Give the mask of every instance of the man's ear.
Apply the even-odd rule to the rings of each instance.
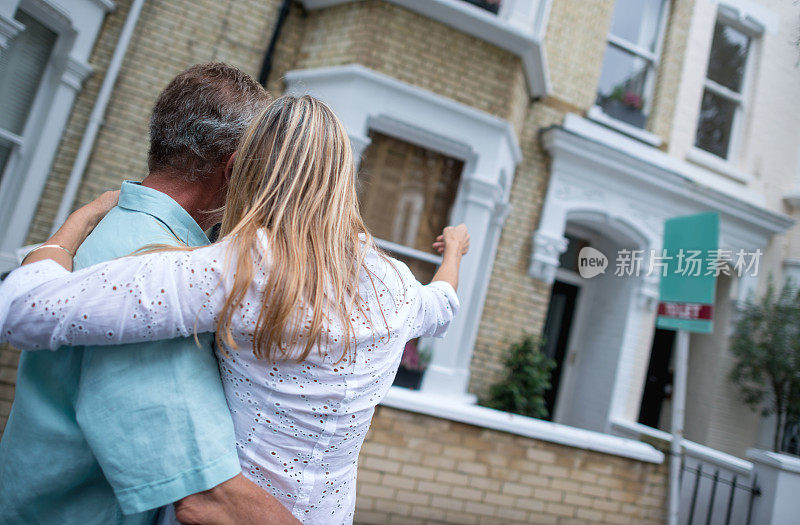
[[[230,180],[232,175],[233,167],[234,166],[237,153],[235,150],[228,159],[226,163],[224,174],[226,185]]]

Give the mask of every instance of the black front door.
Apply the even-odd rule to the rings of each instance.
[[[650,360],[644,387],[638,422],[654,428],[658,427],[663,401],[671,394],[672,380],[671,361],[675,332],[671,330],[656,329],[651,349]]]
[[[553,285],[547,316],[543,333],[544,339],[543,351],[555,361],[556,365],[552,372],[550,389],[545,393],[545,400],[548,413],[548,419],[552,420],[554,412],[556,397],[561,376],[565,357],[567,353],[570,330],[575,310],[579,287],[562,282],[557,280]]]

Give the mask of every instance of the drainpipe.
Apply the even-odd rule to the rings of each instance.
[[[133,0],[124,25],[90,116],[75,160],[51,229],[51,234],[55,232],[63,223],[69,215],[95,143],[99,129],[102,124],[106,110],[124,58],[128,49],[135,27],[139,19],[145,0]]]
[[[292,0],[283,0],[279,9],[277,21],[275,26],[267,49],[264,57],[258,79],[259,83],[266,87],[270,72],[271,72],[274,52],[282,29],[289,12]]]

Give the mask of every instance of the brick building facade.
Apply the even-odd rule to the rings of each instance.
[[[445,215],[472,228],[473,252],[465,261],[462,317],[444,341],[418,343],[434,353],[419,392],[395,388],[377,413],[361,457],[357,522],[400,523],[641,523],[662,521],[667,467],[656,447],[618,436],[649,435],[640,425],[644,413],[663,431],[670,401],[646,390],[659,335],[654,331],[654,280],[605,277],[583,282],[566,266],[572,243],[584,243],[609,254],[621,248],[658,249],[664,217],[714,209],[722,214],[722,243],[727,249],[763,249],[764,267],[777,276],[793,271],[800,249],[791,217],[799,177],[800,110],[792,97],[800,76],[794,62],[797,9],[779,0],[670,0],[634,3],[656,7],[626,10],[625,0],[503,0],[497,13],[464,0],[350,0],[254,1],[16,0],[0,10],[0,46],[12,50],[21,12],[41,18],[68,53],[54,54],[38,81],[39,91],[0,180],[0,202],[14,203],[13,212],[1,212],[0,269],[11,269],[20,247],[43,241],[68,211],[121,181],[145,176],[149,110],[162,86],[192,62],[227,61],[255,75],[266,73],[271,94],[310,92],[328,101],[343,119],[365,170],[404,163],[398,179],[372,177],[398,195],[397,209],[369,220],[384,233],[384,247],[409,261],[423,276],[437,260],[414,240],[430,221],[435,188],[423,187],[431,172],[414,168],[414,163],[459,166],[458,188]],[[764,440],[760,417],[738,403],[724,376],[730,360],[726,342],[732,315],[727,314],[714,336],[693,337],[687,438],[736,455]],[[559,383],[549,422],[502,415],[475,405],[503,375],[502,359],[510,344],[555,325],[555,299],[565,300],[570,312],[565,339],[557,344]],[[697,131],[710,79],[706,77],[717,25],[748,39],[742,93],[728,93],[738,104],[726,149],[737,152],[724,159],[710,157]],[[90,118],[133,9],[141,8],[84,171],[75,169]],[[0,350],[0,428],[11,407],[17,352]],[[719,311],[731,310],[766,281],[762,278],[729,280],[720,288]],[[63,87],[72,95],[60,117],[47,105],[48,93]],[[269,72],[261,70],[266,49],[278,29]],[[780,129],[780,141],[765,140],[769,127]],[[54,123],[49,132],[37,134],[36,121]],[[77,24],[92,11],[96,24]]]

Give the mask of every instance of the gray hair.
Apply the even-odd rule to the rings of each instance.
[[[266,90],[251,77],[235,67],[222,63],[207,63],[195,65],[176,76],[157,98],[150,121],[150,145],[148,164],[150,172],[166,170],[173,172],[191,181],[200,180],[214,171],[234,153],[242,136],[250,123],[269,103],[270,97]]]

